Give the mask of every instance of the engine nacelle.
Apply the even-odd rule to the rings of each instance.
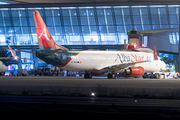
[[[103,73],[99,73],[91,72],[92,76],[101,76],[105,74]]]
[[[139,76],[145,75],[144,74],[144,68],[140,66],[135,67],[137,66],[135,66],[131,66],[133,67],[129,67],[129,68],[125,70],[126,75],[134,77]]]

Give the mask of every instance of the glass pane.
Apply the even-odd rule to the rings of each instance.
[[[108,26],[108,29],[109,33],[115,33],[115,26]]]
[[[107,33],[107,31],[106,26],[99,26],[99,29],[100,33]]]
[[[158,15],[158,11],[157,8],[150,8],[151,14],[152,15]]]
[[[65,9],[62,9],[62,12],[63,16],[69,16],[69,10]]]
[[[132,11],[133,15],[140,15],[139,10],[138,8],[132,8]]]
[[[71,16],[77,16],[77,12],[76,9],[71,9]]]
[[[19,11],[13,10],[11,11],[12,17],[19,17],[18,12]]]
[[[53,15],[56,16],[60,16],[60,11],[58,10],[53,10]]]
[[[124,16],[125,22],[125,24],[128,24],[126,25],[131,24],[131,20],[130,16]]]
[[[45,15],[48,16],[52,16],[52,11],[50,10],[45,10]]]
[[[13,18],[13,22],[14,26],[20,26],[19,19],[20,18]]]
[[[160,25],[153,25],[153,29],[160,29]]]
[[[122,16],[115,16],[116,20],[116,24],[119,25],[123,25],[123,21]]]
[[[94,10],[92,9],[88,9],[88,15],[90,16],[94,16]]]
[[[144,30],[151,30],[151,29],[150,25],[144,25]]]
[[[162,25],[163,30],[165,28],[169,28],[169,25]]]
[[[176,14],[176,9],[177,8],[171,7],[168,8],[169,14]]]
[[[166,9],[164,8],[159,8],[160,14],[162,15],[166,15]]]
[[[64,30],[65,28],[65,33],[69,35],[72,35],[72,32],[71,27],[66,27],[65,25]]]
[[[95,19],[94,15],[93,17],[89,17],[89,21],[90,25],[96,25]]]
[[[15,33],[16,34],[22,34],[21,31],[20,27],[14,27]]]
[[[88,25],[87,21],[87,17],[80,17],[81,23],[81,25]]]
[[[114,25],[113,22],[112,16],[106,16],[107,20],[107,25]]]
[[[7,35],[8,34],[14,34],[14,29],[13,31],[12,27],[5,27]]]
[[[90,34],[89,29],[89,27],[87,26],[82,26],[82,33],[86,34]]]
[[[56,30],[55,35],[63,35],[62,27],[56,27]]]
[[[160,17],[161,19],[161,24],[168,24],[167,20],[167,16],[165,15]]]
[[[98,21],[99,25],[107,25],[105,23],[104,16],[98,16]]]
[[[35,27],[31,27],[31,32],[32,34],[36,34],[36,28]]]
[[[4,26],[3,21],[3,19],[0,19],[0,26]]]
[[[0,17],[2,17],[2,11],[0,11]]]
[[[115,8],[114,11],[115,15],[122,15],[122,10],[118,8]]]
[[[149,24],[149,17],[147,16],[142,16],[142,21],[143,19],[142,23],[145,24]]]
[[[79,35],[80,33],[79,34],[80,30],[79,32],[79,26],[72,26],[73,28],[73,35]]]
[[[118,33],[125,33],[124,26],[117,26],[117,29]]]
[[[53,24],[52,17],[46,17],[47,26],[53,26]]]
[[[90,26],[91,30],[91,34],[97,34],[97,30],[96,26]]]
[[[54,27],[47,27],[49,31],[51,34],[51,35],[55,35]]]
[[[147,8],[141,8],[141,13],[144,17],[144,15],[148,15],[148,13]]]
[[[105,9],[105,10],[107,17],[108,15],[112,15],[112,10],[110,9]]]
[[[5,24],[5,26],[11,26],[10,19],[11,18],[4,18]]]
[[[21,18],[21,25],[23,26],[27,26],[27,22],[26,18]]]
[[[123,9],[124,15],[130,15],[129,8],[125,8]]]
[[[4,29],[4,27],[0,27],[0,34],[5,34]]]
[[[104,10],[102,9],[96,9],[97,13],[97,15],[104,15]]]
[[[25,10],[20,10],[19,13],[20,13],[19,16],[22,17],[26,17],[26,15]]]
[[[69,17],[63,17],[64,25],[70,25],[70,21]]]
[[[28,27],[22,27],[22,34],[29,34],[29,30]]]
[[[134,25],[135,24],[141,24],[140,16],[133,16]]]
[[[57,25],[61,25],[60,18],[61,17],[54,17],[55,25],[56,26]]]
[[[86,16],[87,15],[86,10],[87,9],[79,9],[80,16]]]
[[[177,19],[177,15],[169,15],[170,23],[171,24],[178,24]]]
[[[35,18],[29,18],[30,24],[30,26],[35,26],[34,19]]]
[[[4,16],[5,17],[9,17],[9,11],[2,11],[2,12]]]
[[[77,17],[71,17],[72,21],[72,25],[78,25],[78,22]]]
[[[159,20],[158,16],[151,16],[152,20],[152,24],[159,24]]]

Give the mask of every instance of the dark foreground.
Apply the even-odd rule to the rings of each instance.
[[[118,79],[110,80],[105,78],[85,79],[81,78],[61,77],[42,77],[38,76],[16,77],[6,77],[0,77],[0,119],[5,120],[11,119],[14,120],[33,120],[50,119],[48,120],[59,119],[65,120],[69,119],[72,120],[76,119],[91,120],[97,119],[101,120],[120,119],[136,119],[140,120],[165,119],[180,119],[180,79],[168,79],[164,80],[150,79],[145,80],[141,78],[135,79]],[[96,92],[96,98],[89,97],[91,92]],[[69,98],[66,97],[62,98],[62,96],[68,96]],[[87,98],[91,98],[90,100],[86,100]]]
[[[161,120],[172,119],[180,119],[180,110],[179,108],[163,107],[136,107],[128,106],[130,107],[124,106],[112,106],[114,105],[108,106],[102,106],[92,105],[94,106],[88,105],[65,105],[47,104],[27,103],[0,103],[0,111],[1,119],[4,120],[10,119],[15,120],[38,120],[47,119],[51,120],[55,119],[66,120],[102,120],[123,119],[144,120],[152,120],[157,119]]]

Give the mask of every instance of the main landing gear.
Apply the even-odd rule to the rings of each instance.
[[[115,78],[115,73],[109,73],[107,76],[108,79],[115,79],[116,77]]]
[[[92,74],[87,72],[84,74],[84,78],[87,79],[91,79],[92,78]]]

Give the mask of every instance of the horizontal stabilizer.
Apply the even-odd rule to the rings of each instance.
[[[55,49],[57,50],[53,50],[41,53],[39,54],[47,55],[51,55],[56,52],[60,50],[63,50],[61,49]]]

